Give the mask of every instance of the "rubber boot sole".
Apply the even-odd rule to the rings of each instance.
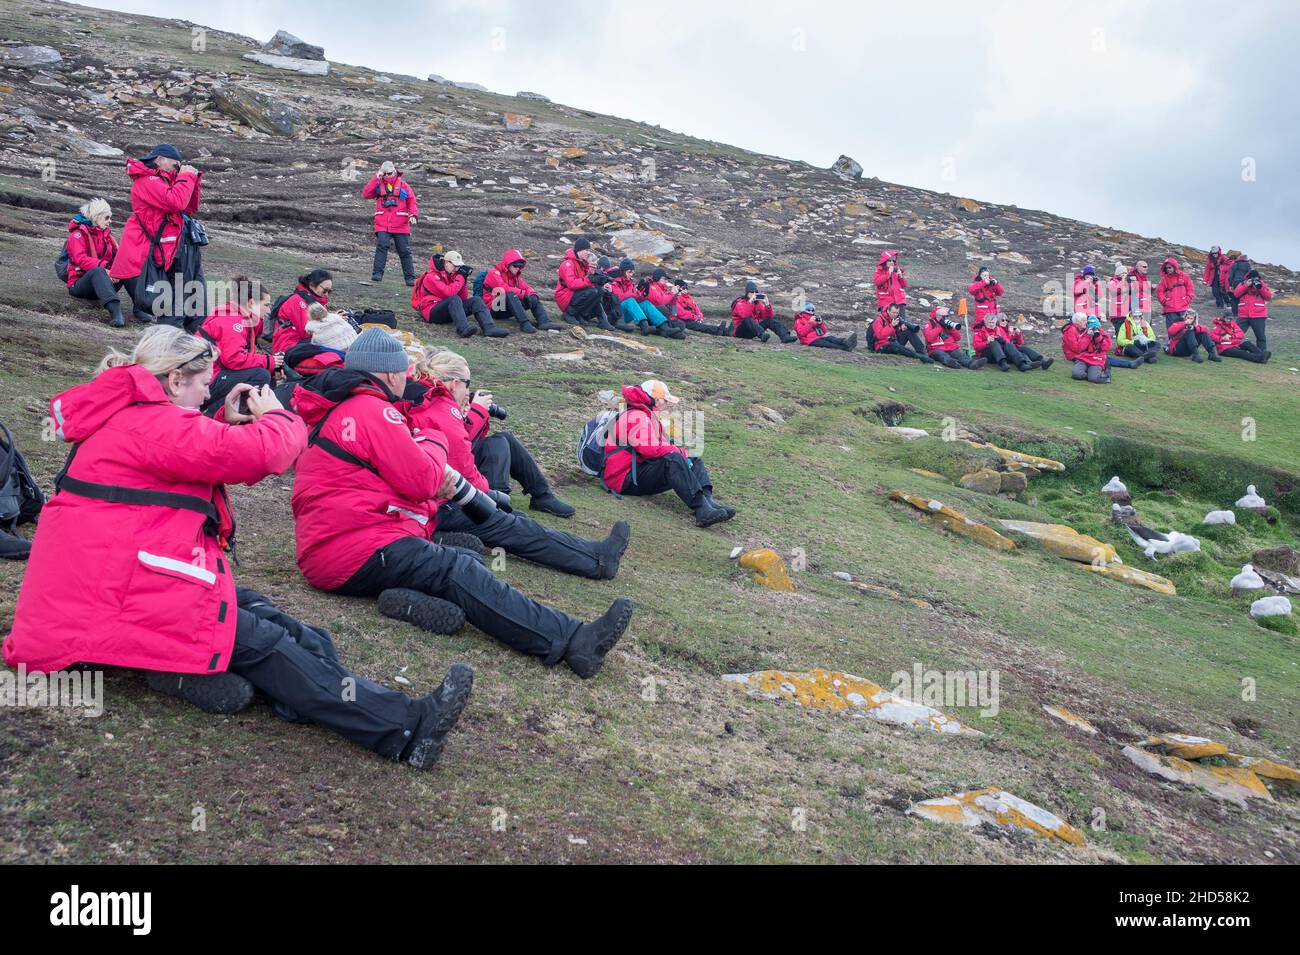
[[[441,634],[453,634],[465,625],[465,614],[463,609],[449,602],[412,589],[392,588],[382,592],[378,599],[378,610],[384,616],[410,623],[432,633]]]
[[[421,734],[411,745],[405,761],[414,768],[426,771],[436,764],[445,746],[446,738],[451,729],[456,725],[467,703],[472,690],[474,673],[470,666],[464,662],[451,665],[439,687],[432,695],[437,698],[438,712],[431,725],[420,729]]]
[[[182,699],[194,705],[205,712],[217,714],[232,714],[244,710],[252,703],[254,695],[253,683],[235,673],[224,672],[208,675],[184,674],[150,671],[146,677],[146,683],[151,690]]]

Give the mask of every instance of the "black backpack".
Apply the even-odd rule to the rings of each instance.
[[[66,284],[68,277],[70,262],[69,254],[66,239],[54,264],[55,271],[60,281]]]
[[[1248,259],[1242,258],[1234,262],[1230,269],[1228,282],[1231,289],[1235,289],[1240,284],[1246,280],[1246,275],[1252,267]]]
[[[32,475],[21,453],[17,450],[12,434],[4,423],[0,421],[0,530],[13,533],[20,524],[34,522],[45,502],[45,497]]]

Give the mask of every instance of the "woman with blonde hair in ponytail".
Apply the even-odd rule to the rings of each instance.
[[[233,579],[234,524],[225,484],[252,484],[290,469],[307,442],[303,420],[282,407],[267,387],[236,384],[216,421],[200,413],[217,352],[207,340],[167,325],[147,330],[130,353],[109,352],[92,380],[59,394],[50,405],[56,435],[73,446],[39,522],[12,629],[2,648],[6,664],[49,673],[77,664],[146,669],[149,688],[187,700],[208,712],[231,713],[249,706],[256,687],[279,715],[294,721],[319,723],[381,754],[427,768],[435,760],[468,695],[473,673],[458,664],[437,692],[418,701],[349,674],[340,664],[329,632],[300,623],[251,590],[237,588]]]

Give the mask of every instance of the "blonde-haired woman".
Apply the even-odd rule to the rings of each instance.
[[[468,695],[473,673],[459,664],[434,694],[418,701],[353,676],[341,667],[328,632],[300,624],[255,592],[236,587],[229,566],[235,529],[224,484],[251,484],[289,469],[307,443],[303,420],[282,408],[268,389],[236,384],[225,404],[225,423],[200,414],[216,353],[209,341],[162,325],[146,332],[129,355],[111,351],[92,380],[57,395],[50,407],[57,435],[74,446],[43,511],[17,604],[14,625],[2,648],[7,664],[49,673],[80,663],[145,669],[149,687],[187,700],[210,712],[230,713],[248,706],[256,686],[283,718],[320,723],[385,756],[404,759],[423,769],[432,764]],[[248,414],[239,412],[239,398],[247,394]]]
[[[614,579],[631,533],[627,522],[617,522],[606,539],[595,541],[550,529],[510,509],[509,480],[513,475],[533,497],[532,509],[547,510],[548,501],[569,507],[555,498],[539,468],[518,439],[508,434],[494,436],[500,444],[486,452],[496,485],[479,469],[480,451],[488,432],[493,396],[489,391],[470,392],[470,368],[464,357],[447,349],[426,349],[423,357],[414,367],[404,398],[416,402],[407,417],[425,433],[440,432],[445,439],[448,465],[497,502],[498,509],[483,524],[472,521],[459,507],[447,502],[438,509],[436,521],[439,531],[472,533],[490,547],[503,547],[507,552],[564,572],[595,579]]]
[[[67,285],[69,296],[96,301],[106,310],[111,327],[120,328],[125,325],[118,294],[122,282],[111,278],[109,274],[117,254],[118,246],[112,232],[112,210],[110,204],[102,198],[95,198],[84,204],[68,223],[68,237],[65,244],[67,260]]]

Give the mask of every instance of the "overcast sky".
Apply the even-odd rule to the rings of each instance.
[[[746,0],[661,0],[651,3],[505,0],[359,3],[354,0],[209,0],[188,6],[169,0],[101,0],[96,6],[185,19],[266,40],[280,27],[324,48],[330,60],[423,77],[431,73],[509,93],[530,89],[569,105],[661,125],[669,129],[826,167],[844,152],[884,180],[1051,212],[1202,247],[1242,248],[1256,260],[1300,268],[1300,124],[1298,116],[1300,5],[1290,0],[1160,3],[1139,0],[932,2],[889,3]]]

